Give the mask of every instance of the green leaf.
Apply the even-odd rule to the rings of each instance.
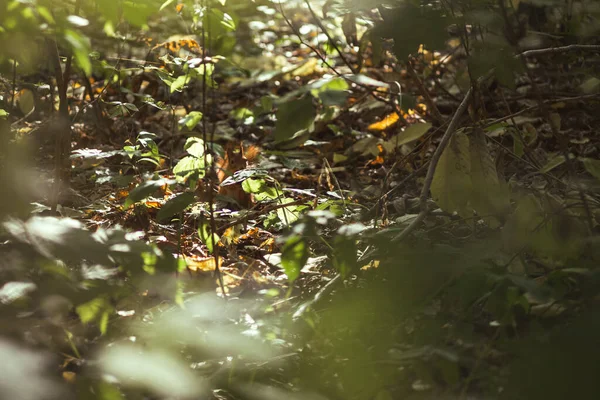
[[[223,13],[223,19],[221,20],[221,24],[226,28],[231,31],[235,31],[236,27],[236,24],[232,17],[228,14],[227,13]]]
[[[91,53],[91,46],[89,38],[85,37],[74,31],[67,29],[64,32],[64,39],[68,42],[71,47],[73,51],[74,57],[77,63],[82,70],[89,76],[92,71],[92,65],[89,56],[90,51]]]
[[[518,201],[516,209],[507,222],[503,230],[503,238],[506,248],[512,251],[521,251],[522,246],[527,246],[531,244],[533,235],[538,235],[546,229],[544,223],[544,213],[541,205],[538,199],[531,194],[524,197]]]
[[[293,283],[298,277],[301,270],[307,262],[309,255],[308,247],[306,242],[301,236],[293,236],[288,238],[282,249],[281,263],[290,283]]]
[[[127,208],[133,204],[138,202],[144,199],[152,194],[163,186],[166,185],[175,183],[177,181],[166,179],[160,179],[156,180],[151,180],[143,182],[130,192],[123,206],[125,208]]]
[[[412,125],[408,127],[402,132],[398,135],[397,140],[395,140],[397,146],[403,145],[407,143],[414,141],[420,138],[431,128],[432,124],[430,123],[418,123]]]
[[[250,178],[245,180],[242,183],[242,187],[245,192],[250,193],[258,193],[262,192],[265,186],[265,181],[262,179],[254,179]]]
[[[285,207],[277,209],[276,212],[278,217],[283,224],[287,226],[298,220],[299,217],[296,211],[296,206],[291,206],[289,207]],[[281,199],[281,203],[288,203],[293,201],[292,199],[288,198]]]
[[[579,88],[582,92],[587,94],[592,93],[598,92],[600,89],[600,79],[595,77],[590,77],[582,83],[579,87]]]
[[[482,130],[477,129],[472,132],[470,140],[471,178],[472,185],[471,204],[475,211],[481,216],[493,227],[499,226],[499,222],[508,212],[510,208],[510,202],[508,188],[505,182],[500,181],[497,172],[495,163],[488,149],[486,142],[485,135]],[[489,215],[495,217],[487,217]]]
[[[184,117],[179,120],[178,123],[180,131],[183,127],[185,127],[189,130],[193,130],[201,120],[202,120],[203,116],[202,112],[196,111],[192,111]],[[188,142],[190,138],[188,138]]]
[[[524,154],[525,145],[521,137],[516,131],[512,130],[511,131],[511,135],[513,139],[513,151],[518,157],[522,157]]]
[[[212,254],[216,245],[217,245],[220,240],[219,235],[215,233],[211,233],[209,222],[205,220],[202,220],[200,225],[198,229],[198,233],[201,240],[207,247],[208,251]]]
[[[109,250],[108,246],[90,233],[80,222],[67,218],[43,217],[34,216],[25,222],[15,219],[11,219],[2,224],[2,228],[17,241],[26,243],[33,250],[48,259],[57,259],[76,264],[85,260],[91,263],[106,265],[111,265],[111,261],[108,256]]]
[[[204,154],[204,142],[201,138],[195,137],[189,137],[186,141],[184,148],[188,154],[197,158],[203,158]]]
[[[566,159],[563,155],[559,154],[558,154],[548,160],[546,164],[540,169],[539,173],[547,173],[557,167],[563,164],[566,160]]]
[[[331,106],[341,106],[345,104],[348,98],[348,93],[345,91],[337,91],[327,90],[318,93],[318,97],[321,101],[323,105],[328,107]]]
[[[272,111],[274,104],[273,98],[269,96],[262,96],[260,100],[261,114],[264,113],[269,113]]]
[[[466,135],[461,132],[456,132],[448,146],[443,152],[435,171],[431,188],[432,196],[435,202],[445,211],[450,213],[457,212],[463,216],[469,216],[469,211],[468,204],[471,192],[470,157],[469,141]]]
[[[186,156],[177,163],[173,169],[177,182],[181,183],[186,181],[192,176],[196,175],[198,179],[204,177],[205,173],[205,164],[203,159],[191,156]]]
[[[175,92],[179,92],[183,90],[187,84],[191,81],[192,77],[188,74],[184,74],[179,76],[171,83],[170,88],[171,93]]]
[[[338,77],[334,78],[322,79],[311,85],[311,94],[315,97],[319,98],[324,106],[338,106],[346,103],[348,95],[347,91],[350,87],[348,83],[345,79]]]
[[[242,181],[242,187],[245,192],[254,194],[254,199],[257,201],[271,200],[275,199],[279,197],[279,192],[273,187],[267,185],[264,179],[257,179],[249,178]]]
[[[249,109],[244,107],[240,107],[235,109],[230,112],[230,117],[239,121],[247,125],[251,124],[254,122],[255,118],[254,113]]]
[[[349,273],[356,270],[357,264],[357,251],[358,251],[355,238],[351,236],[337,235],[333,242],[333,264],[336,269],[343,277],[347,277]]]
[[[167,7],[175,2],[175,0],[167,0],[160,6],[159,11],[161,11]]]
[[[49,9],[39,4],[36,5],[38,14],[47,22],[52,25],[56,23],[54,18],[52,14]]]
[[[600,180],[600,160],[597,160],[589,158],[583,158],[582,161],[586,171],[596,178]]]
[[[10,114],[5,110],[4,109],[0,109],[0,119],[7,119]]]
[[[110,316],[114,312],[114,308],[109,300],[105,296],[100,296],[86,303],[80,305],[76,307],[76,311],[80,318],[82,323],[87,324],[94,322],[98,324],[100,331],[103,335],[107,333],[108,320]]]
[[[308,129],[313,123],[316,116],[316,111],[312,100],[312,96],[305,96],[296,100],[292,100],[279,105],[276,115],[277,120],[274,134],[276,143],[289,139],[298,132],[304,129]]]
[[[162,221],[166,220],[173,216],[178,214],[185,210],[188,206],[194,203],[195,199],[194,193],[190,192],[184,192],[174,197],[165,203],[161,208],[157,214],[157,220]]]
[[[143,347],[126,344],[122,341],[112,346],[106,346],[99,358],[98,365],[102,372],[114,377],[122,385],[127,385],[131,387],[143,388],[145,392],[152,393],[156,396],[162,398],[172,397],[177,398],[200,398],[208,389],[204,380],[198,378],[183,359],[176,354],[158,346]],[[164,340],[173,340],[171,338],[164,336],[157,338]],[[184,323],[176,320],[178,324]]]

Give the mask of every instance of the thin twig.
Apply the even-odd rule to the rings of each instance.
[[[517,56],[524,57],[536,57],[538,56],[552,54],[568,52],[578,50],[583,51],[600,52],[600,45],[589,45],[574,44],[570,45],[558,47],[539,49],[528,50],[521,53]]]
[[[13,70],[12,89],[11,104],[11,108],[14,109],[15,108],[16,94],[16,89],[17,69],[17,61],[13,59]]]
[[[210,32],[211,32],[210,25],[206,27],[203,22],[201,29],[202,45],[202,63],[203,67],[202,80],[202,111],[204,115],[202,119],[202,137],[204,145],[204,161],[205,165],[210,165],[208,192],[209,215],[210,233],[210,239],[213,249],[213,255],[215,262],[215,268],[214,273],[217,278],[224,299],[227,299],[227,294],[225,290],[223,277],[220,267],[219,246],[215,243],[216,225],[214,210],[214,194],[212,188],[212,179],[216,176],[214,163],[209,163],[208,156],[209,153],[207,143],[208,139],[208,121],[207,116],[209,116],[207,99],[208,93],[208,86],[207,88],[208,79],[206,71],[207,59],[207,50],[212,47]],[[210,13],[211,0],[204,0],[201,5],[206,8]],[[206,21],[210,21],[209,17]],[[212,149],[212,141],[211,143],[211,151]]]

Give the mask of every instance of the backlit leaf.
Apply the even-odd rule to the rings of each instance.
[[[471,190],[470,161],[469,141],[466,135],[461,132],[456,132],[447,147],[442,154],[436,169],[431,187],[431,191],[434,201],[445,211],[450,213],[457,212],[461,215],[468,215],[468,206]]]
[[[584,158],[582,161],[587,172],[589,173],[596,178],[600,180],[600,160],[593,159],[589,158]]]
[[[202,112],[197,111],[193,111],[178,121],[179,127],[181,130],[184,126],[185,127],[189,130],[193,130],[202,119],[203,115]]]
[[[431,128],[432,124],[430,123],[418,123],[412,125],[408,127],[402,132],[398,136],[397,140],[395,142],[397,146],[412,142],[420,138]]]
[[[210,225],[208,221],[203,220],[200,225],[198,229],[198,233],[201,240],[207,247],[210,253],[214,253],[213,252],[216,246],[220,239],[219,235],[215,233],[211,233]]]
[[[202,178],[205,174],[205,166],[203,158],[198,158],[191,156],[187,156],[180,160],[173,169],[173,173],[174,173],[178,182],[185,182],[191,175],[197,174],[198,178]]]
[[[77,313],[84,324],[95,322],[97,323],[102,334],[106,334],[108,318],[114,311],[114,307],[106,297],[98,297],[88,302],[80,305],[76,307]]]
[[[290,206],[288,207],[284,207],[277,209],[276,213],[281,222],[285,225],[288,225],[298,220],[298,214],[295,212],[296,206]],[[287,198],[283,198],[280,202],[285,203],[291,202],[294,200]]]
[[[297,279],[309,256],[307,244],[303,238],[298,236],[292,236],[287,240],[282,249],[281,263],[290,283],[294,282]]]
[[[304,129],[308,129],[312,124],[316,116],[316,111],[313,104],[312,96],[304,96],[303,98],[289,101],[279,105],[276,115],[277,120],[274,134],[275,138],[275,141],[280,142],[289,139],[298,132]]]
[[[99,365],[105,373],[117,378],[122,385],[133,387],[142,387],[162,397],[197,398],[206,390],[204,382],[196,376],[183,360],[179,360],[175,355],[150,347],[143,349],[129,345],[118,344],[106,348],[99,360]]]

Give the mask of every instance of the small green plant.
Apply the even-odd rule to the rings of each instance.
[[[160,166],[163,159],[163,157],[160,153],[157,145],[155,141],[156,134],[149,132],[141,131],[136,139],[136,145],[127,145],[123,147],[124,152],[125,152],[134,165],[140,163],[147,162],[156,166]]]

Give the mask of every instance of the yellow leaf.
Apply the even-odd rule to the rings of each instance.
[[[68,383],[70,384],[74,384],[76,381],[76,373],[71,371],[64,371],[62,374],[63,379]]]
[[[264,249],[265,249],[270,252],[273,252],[275,248],[275,239],[271,237],[267,239],[260,244],[259,248]]]
[[[373,123],[369,125],[368,130],[375,131],[383,131],[391,127],[398,122],[399,118],[399,115],[395,112],[388,115],[381,120],[381,121]]]
[[[214,257],[190,257],[186,258],[187,267],[190,271],[209,272],[214,271],[216,266]],[[219,264],[222,265],[223,259],[219,256]]]
[[[304,77],[313,75],[317,71],[319,60],[316,58],[311,58],[305,62],[299,67],[291,72],[291,75],[294,77],[298,76],[299,77]]]

